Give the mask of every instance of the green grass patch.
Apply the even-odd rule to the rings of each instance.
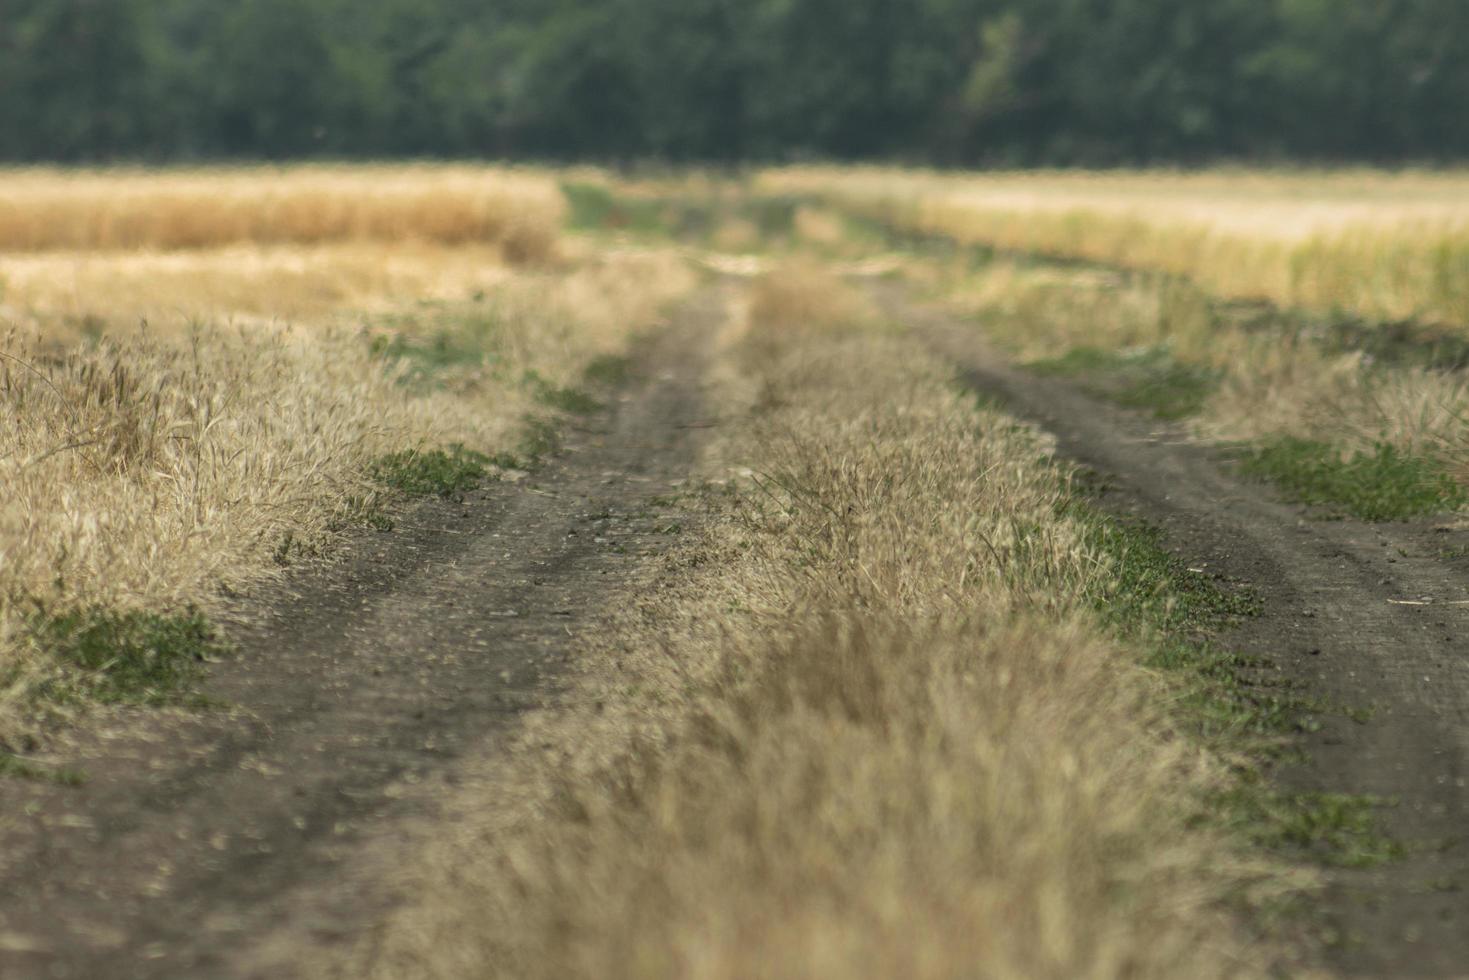
[[[109,610],[98,606],[55,613],[39,605],[26,624],[36,644],[69,669],[65,678],[42,686],[41,698],[61,702],[84,700],[110,704],[171,704],[197,702],[192,690],[202,673],[204,663],[229,652],[205,617],[193,609],[177,614]]]
[[[1219,795],[1212,802],[1219,820],[1257,845],[1329,866],[1360,869],[1373,867],[1405,857],[1406,847],[1381,832],[1378,811],[1388,803],[1371,797],[1323,793],[1279,794],[1265,786],[1246,783]]]
[[[1367,522],[1393,521],[1459,509],[1469,502],[1469,494],[1433,461],[1404,454],[1389,444],[1380,444],[1371,452],[1358,451],[1348,456],[1328,443],[1284,437],[1248,452],[1239,464],[1245,474],[1277,484],[1293,501],[1335,508]]]
[[[481,306],[454,310],[432,309],[417,313],[384,317],[378,324],[396,332],[375,337],[370,345],[374,356],[405,366],[399,381],[410,389],[421,392],[443,389],[449,376],[480,368],[496,369],[498,365],[497,351],[500,341],[500,323],[493,310]]]
[[[403,451],[384,457],[373,464],[370,474],[381,484],[413,497],[438,495],[448,497],[471,490],[487,477],[495,460],[487,455],[455,445],[447,449]]]
[[[1212,369],[1179,362],[1163,346],[1119,351],[1080,347],[1058,358],[1033,362],[1026,366],[1037,375],[1076,378],[1088,391],[1127,407],[1146,410],[1163,419],[1176,420],[1198,414],[1219,383],[1220,373]]]
[[[560,189],[569,206],[568,227],[581,231],[618,231],[654,235],[667,232],[664,217],[666,203],[656,199],[633,199],[618,195],[611,189],[601,184],[581,182],[563,182]]]
[[[558,386],[548,381],[534,371],[527,371],[524,376],[524,381],[528,385],[537,401],[555,410],[578,416],[588,416],[602,410],[604,406],[594,398],[579,389]]]
[[[627,383],[631,375],[631,360],[625,356],[611,355],[604,355],[593,359],[584,370],[583,375],[588,383],[609,387],[621,387]]]
[[[1401,857],[1404,848],[1381,832],[1377,813],[1382,801],[1351,795],[1282,793],[1271,787],[1262,772],[1274,761],[1293,752],[1289,736],[1316,729],[1327,705],[1303,696],[1296,686],[1282,679],[1270,661],[1229,652],[1217,645],[1218,632],[1259,611],[1259,598],[1245,590],[1223,587],[1208,574],[1192,570],[1164,548],[1161,531],[1141,523],[1121,520],[1102,513],[1085,500],[1073,500],[1066,512],[1082,524],[1087,542],[1115,571],[1107,585],[1090,598],[1110,626],[1145,647],[1144,666],[1164,672],[1178,682],[1174,716],[1181,729],[1232,762],[1235,778],[1230,788],[1203,801],[1197,818],[1227,829],[1252,846],[1331,866],[1366,867]]]
[[[0,779],[12,778],[54,783],[69,786],[77,786],[85,782],[85,775],[78,770],[62,767],[45,766],[12,754],[0,752]]]

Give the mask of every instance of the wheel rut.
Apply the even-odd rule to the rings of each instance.
[[[1307,760],[1279,770],[1278,782],[1297,791],[1363,794],[1393,802],[1379,813],[1387,831],[1410,848],[1406,858],[1370,870],[1331,870],[1321,910],[1331,936],[1328,965],[1343,976],[1463,976],[1469,973],[1469,563],[1446,558],[1469,542],[1463,524],[1433,521],[1385,525],[1313,520],[1305,508],[1283,502],[1273,490],[1234,476],[1220,451],[1190,442],[1180,429],[1098,402],[1061,381],[1036,377],[1012,367],[983,343],[981,327],[907,302],[900,290],[885,285],[875,292],[881,304],[959,368],[964,385],[1001,400],[1008,411],[1040,425],[1056,438],[1060,455],[1100,473],[1107,487],[1102,504],[1117,513],[1137,516],[1162,529],[1169,547],[1193,566],[1254,590],[1263,600],[1263,612],[1223,639],[1238,651],[1266,656],[1306,692],[1339,709],[1367,709],[1356,722],[1339,710],[1323,718],[1321,730],[1300,736]]]
[[[90,778],[78,788],[5,780],[0,785],[0,974],[4,979],[292,976],[291,956],[266,960],[250,952],[272,937],[277,948],[345,943],[392,906],[391,867],[407,825],[432,824],[438,787],[453,787],[461,762],[495,753],[528,711],[555,705],[577,633],[595,628],[610,594],[635,582],[669,541],[658,513],[662,499],[685,479],[699,447],[705,351],[724,316],[725,297],[714,288],[703,293],[635,351],[633,378],[617,405],[569,434],[565,452],[521,484],[494,483],[457,500],[432,500],[410,510],[391,533],[363,535],[334,563],[293,577],[287,586],[242,603],[225,622],[239,654],[212,668],[205,692],[229,707],[192,716],[149,717],[80,739],[75,760]]]

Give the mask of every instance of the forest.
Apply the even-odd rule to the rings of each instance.
[[[1458,0],[486,0],[0,0],[0,159],[12,162],[174,162],[257,159],[425,157],[730,163],[819,159],[888,161],[946,166],[1090,166],[1280,161],[1431,163],[1462,157],[1469,148],[1469,4]]]

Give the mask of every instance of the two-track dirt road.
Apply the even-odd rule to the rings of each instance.
[[[245,604],[231,633],[239,655],[213,669],[205,691],[231,708],[88,738],[76,761],[90,778],[80,787],[0,781],[0,978],[278,978],[296,973],[294,953],[349,940],[393,903],[389,871],[418,824],[431,823],[436,806],[466,761],[503,751],[525,711],[555,705],[574,635],[596,628],[606,600],[642,575],[653,553],[669,546],[660,499],[687,476],[701,431],[703,359],[723,315],[723,296],[711,289],[636,352],[633,382],[614,409],[569,435],[567,451],[523,484],[492,484],[459,500],[432,500],[405,514],[392,533],[364,535],[336,564],[298,576],[291,591],[283,589]]]
[[[335,564],[302,572],[291,585],[243,604],[231,632],[240,654],[212,670],[207,691],[232,707],[90,735],[78,749],[89,780],[80,787],[0,781],[0,976],[4,978],[238,978],[304,975],[302,954],[349,944],[396,903],[392,869],[416,853],[417,836],[443,818],[443,801],[477,761],[508,754],[528,714],[567,696],[575,636],[599,627],[613,598],[634,588],[669,542],[661,499],[691,470],[708,410],[700,398],[705,355],[725,309],[721,292],[706,292],[639,351],[637,377],[615,409],[571,435],[566,453],[524,484],[493,484],[458,501],[435,500],[413,509],[390,535],[363,535]],[[1291,787],[1397,799],[1382,815],[1390,832],[1414,847],[1408,859],[1368,871],[1333,871],[1325,912],[1342,937],[1330,956],[1343,974],[1389,977],[1469,975],[1469,785],[1469,567],[1443,556],[1466,537],[1432,523],[1381,526],[1315,521],[1265,488],[1238,480],[1215,451],[1188,443],[1178,430],[1099,403],[1065,385],[1014,370],[986,348],[976,327],[908,304],[899,291],[882,287],[882,303],[959,367],[966,382],[1055,433],[1062,454],[1108,477],[1107,505],[1159,525],[1178,554],[1260,594],[1264,611],[1226,639],[1240,650],[1268,656],[1314,695],[1342,707],[1373,709],[1361,724],[1337,713],[1302,740],[1310,762],[1279,773]]]
[[[1282,784],[1299,791],[1364,794],[1395,803],[1380,812],[1386,831],[1409,847],[1408,857],[1372,870],[1334,870],[1321,914],[1339,939],[1329,950],[1330,966],[1343,974],[1379,977],[1469,977],[1469,561],[1453,558],[1469,540],[1462,520],[1378,525],[1313,519],[1304,508],[1284,503],[1276,492],[1235,476],[1220,451],[1189,442],[1181,429],[1097,401],[1059,380],[1036,377],[1009,365],[983,342],[982,327],[907,303],[902,291],[883,286],[877,295],[890,314],[908,324],[958,367],[963,382],[1056,436],[1060,455],[1098,472],[1108,488],[1103,505],[1163,529],[1168,546],[1190,563],[1258,593],[1263,611],[1222,641],[1243,652],[1268,657],[1309,695],[1339,709],[1323,717],[1321,730],[1300,736],[1306,759],[1277,773]],[[1341,709],[1367,709],[1366,721],[1353,721]]]

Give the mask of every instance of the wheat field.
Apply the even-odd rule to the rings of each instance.
[[[957,174],[872,169],[797,168],[763,173],[756,184],[767,192],[815,195],[903,231],[1013,252],[1082,260],[1120,268],[1185,276],[1213,294],[1232,299],[1264,299],[1282,306],[1343,311],[1375,319],[1411,319],[1469,328],[1469,176],[1461,172],[1298,171],[1110,172]]]

